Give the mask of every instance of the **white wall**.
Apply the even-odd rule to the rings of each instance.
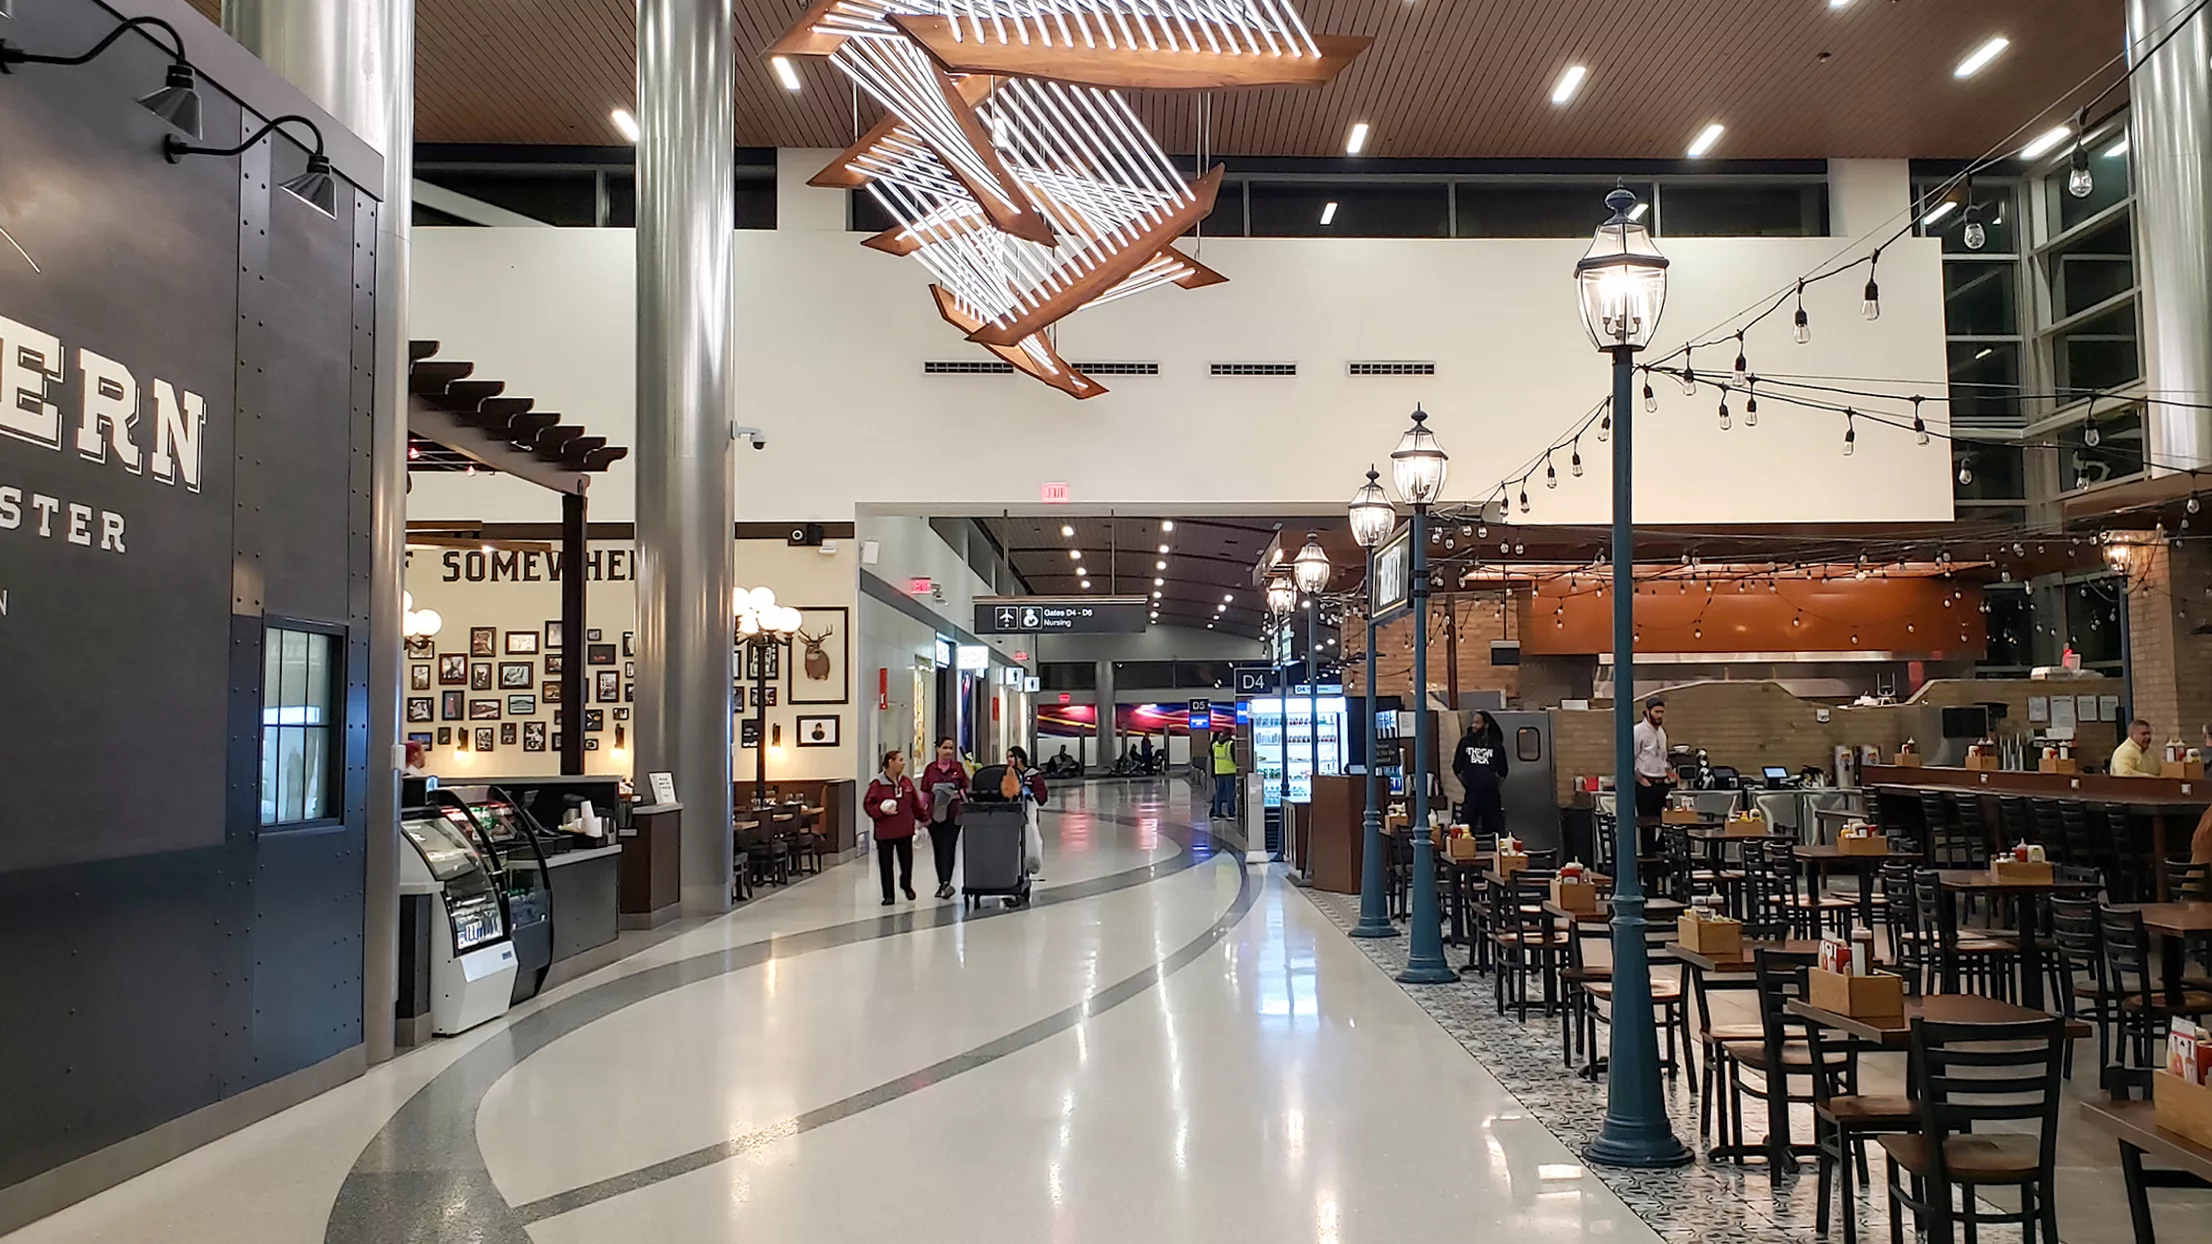
[[[1021,376],[923,377],[924,360],[985,358],[935,316],[920,266],[860,247],[858,234],[796,229],[739,232],[735,419],[768,429],[766,452],[739,451],[735,482],[743,519],[850,519],[864,506],[937,514],[1037,508],[1041,482],[1067,482],[1076,508],[1294,513],[1338,509],[1369,461],[1386,456],[1419,401],[1453,459],[1449,497],[1474,498],[1531,457],[1607,393],[1607,369],[1578,324],[1569,274],[1585,243],[1560,240],[1211,239],[1202,257],[1231,281],[1203,291],[1159,290],[1069,318],[1058,343],[1070,360],[1158,360],[1160,377],[1108,377],[1111,393],[1081,404]],[[418,229],[411,329],[616,443],[633,444],[633,235],[614,229]],[[1639,522],[1941,521],[1952,517],[1949,460],[1941,441],[1918,447],[1910,433],[1861,424],[1854,458],[1840,457],[1842,418],[1763,401],[1760,427],[1719,431],[1711,392],[1690,399],[1662,386],[1662,408],[1637,437]],[[1750,336],[1753,368],[1779,374],[1897,377],[1899,394],[1931,388],[1946,374],[1937,243],[1907,239],[1883,252],[1883,317],[1870,325],[1857,316],[1862,281],[1846,276],[1809,291],[1814,343],[1795,346],[1786,309]],[[1712,329],[1835,256],[1860,252],[1840,238],[1663,240],[1674,267],[1661,340],[1670,345]],[[512,481],[443,476],[417,479],[412,515],[500,518],[544,505]],[[1586,441],[1586,476],[1533,492],[1536,521],[1593,523],[1609,516],[1608,454]],[[1351,380],[1343,369],[1350,359],[1436,360],[1435,377]],[[594,493],[594,518],[631,516],[632,463],[621,463]],[[1210,361],[1297,361],[1294,379],[1212,379]],[[1734,351],[1715,348],[1698,360],[1709,373],[1726,369]]]
[[[1154,626],[1141,634],[1045,636],[1039,640],[1039,659],[1052,662],[1109,660],[1124,661],[1258,661],[1266,659],[1263,641],[1200,627]]]

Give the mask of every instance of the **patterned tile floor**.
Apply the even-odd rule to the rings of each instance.
[[[1771,1182],[1763,1164],[1713,1163],[1702,1158],[1683,1168],[1651,1171],[1592,1168],[1614,1192],[1670,1244],[1841,1244],[1840,1221],[1826,1238],[1815,1232],[1818,1184],[1809,1158],[1802,1173]],[[1600,1134],[1606,1106],[1605,1083],[1588,1081],[1562,1067],[1557,1021],[1532,1014],[1527,1024],[1496,1014],[1490,977],[1468,972],[1458,984],[1404,987],[1406,992],[1569,1149],[1579,1153]],[[1884,1244],[1890,1231],[1879,1153],[1870,1149],[1869,1163],[1877,1191],[1859,1196],[1859,1238],[1862,1244]],[[1698,1150],[1698,1105],[1688,1067],[1680,1078],[1663,1080],[1676,1135]],[[1393,976],[1406,965],[1407,938],[1355,940],[1377,967]],[[1308,889],[1302,892],[1333,922],[1348,931],[1358,920],[1358,898]],[[1981,1238],[2005,1244],[2022,1238],[2017,1227],[1983,1226]],[[1755,1137],[1765,1133],[1756,1102],[1747,1101],[1745,1131]],[[1794,1110],[1797,1141],[1811,1141],[1809,1114]],[[1462,948],[1447,947],[1447,957],[1456,967],[1465,961]]]

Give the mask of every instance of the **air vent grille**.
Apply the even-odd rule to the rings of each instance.
[[[1210,365],[1210,374],[1215,377],[1287,377],[1297,375],[1297,364],[1293,362],[1277,363],[1251,362],[1215,362]]]
[[[1156,362],[1079,362],[1071,365],[1077,370],[1092,376],[1156,376],[1160,374],[1160,364]]]
[[[1012,374],[1015,368],[1007,362],[988,360],[955,360],[951,361],[924,361],[924,375],[957,375]]]
[[[1352,361],[1347,364],[1348,375],[1354,377],[1422,376],[1432,376],[1436,374],[1436,364],[1432,361],[1394,361],[1372,360],[1368,361]]]

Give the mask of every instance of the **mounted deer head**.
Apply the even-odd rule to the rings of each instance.
[[[802,629],[797,632],[796,638],[804,644],[804,667],[807,677],[814,681],[827,681],[831,672],[831,660],[822,645],[834,634],[834,628],[828,628],[818,635],[811,635]]]

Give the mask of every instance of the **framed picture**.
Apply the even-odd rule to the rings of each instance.
[[[468,679],[468,658],[466,654],[440,654],[438,658],[438,681],[441,686],[465,686]]]
[[[498,684],[501,689],[528,689],[536,682],[534,662],[528,661],[500,662],[498,669]]]
[[[518,723],[509,721],[501,724],[499,728],[499,741],[502,746],[515,746],[518,742]]]
[[[472,699],[468,706],[468,720],[473,721],[499,721],[502,716],[500,700],[495,699]]]
[[[627,679],[634,679],[636,675],[635,672],[635,662],[626,660],[623,664],[623,677]]]
[[[620,679],[616,671],[610,669],[595,671],[595,699],[601,703],[610,703],[618,701],[620,694]]]
[[[836,715],[801,715],[796,718],[797,742],[798,747],[834,747],[839,744],[841,718]]]
[[[559,619],[552,619],[545,622],[543,626],[544,644],[544,649],[549,652],[559,650],[561,643],[561,623]]]
[[[586,733],[592,733],[603,732],[605,728],[605,710],[594,708],[584,710],[584,729]]]
[[[782,645],[773,643],[748,643],[743,646],[743,659],[740,665],[743,671],[743,678],[750,683],[759,680],[777,681],[781,676],[781,665]]]
[[[406,721],[410,723],[423,723],[435,721],[435,705],[432,697],[425,696],[406,698],[405,713]]]
[[[587,663],[592,666],[612,666],[616,663],[615,645],[600,643],[587,644]]]
[[[555,709],[553,715],[553,720],[552,724],[556,727],[560,727],[564,725],[564,714],[560,709]]]
[[[740,722],[740,735],[739,744],[741,748],[756,748],[759,744],[759,732],[760,722],[756,719],[748,718]]]
[[[496,646],[497,630],[492,627],[471,627],[470,632],[470,647],[469,654],[473,657],[490,657],[496,655]]]
[[[603,637],[603,632],[601,628],[587,628],[586,637],[588,643],[597,643],[601,641]]]
[[[495,728],[490,726],[475,727],[474,734],[474,750],[481,752],[491,752],[496,748],[495,733]]]
[[[635,653],[634,644],[635,632],[624,632],[622,639],[622,656],[627,657],[634,657]]]
[[[453,728],[448,726],[440,726],[436,732],[436,746],[451,746],[453,739]]]
[[[556,704],[560,701],[562,692],[562,684],[557,681],[548,681],[541,685],[540,698],[549,704]]]
[[[788,686],[790,704],[844,704],[850,702],[849,635],[849,611],[842,607],[801,607],[801,624],[792,640],[792,657]]]
[[[410,665],[410,689],[419,691],[430,690],[432,686],[432,665],[425,663]]]
[[[778,688],[772,684],[759,689],[759,707],[775,707],[779,704]]]
[[[440,719],[446,721],[460,721],[465,717],[464,694],[461,690],[449,690],[441,693],[441,706]]]
[[[635,683],[625,683],[623,689],[623,697],[624,702],[630,702],[634,701],[635,695]]]
[[[493,666],[491,662],[471,662],[469,672],[469,686],[471,690],[482,691],[493,689]]]
[[[627,722],[630,718],[630,709],[626,707],[617,707],[612,712],[613,720],[620,722]]]
[[[539,635],[536,631],[510,631],[504,633],[504,650],[507,655],[536,655],[540,652]]]
[[[533,716],[537,710],[537,701],[535,695],[508,695],[506,702],[506,711],[509,716],[518,718]]]
[[[584,741],[584,749],[587,751],[595,751],[599,749],[599,741],[597,738],[587,737]]]
[[[405,651],[410,658],[427,661],[435,654],[434,637],[426,635],[405,637]]]
[[[564,673],[565,663],[565,656],[562,652],[553,651],[546,654],[544,658],[544,672],[548,675],[558,675]]]
[[[408,743],[420,745],[426,747],[432,746],[434,735],[430,732],[414,732],[407,734],[406,739]]]
[[[743,714],[746,710],[746,686],[741,682],[733,682],[733,712]]]
[[[550,743],[551,749],[557,751],[561,749],[563,736],[557,732],[550,735]]]
[[[525,752],[544,752],[547,746],[547,727],[543,721],[526,721],[521,724],[521,746]]]

